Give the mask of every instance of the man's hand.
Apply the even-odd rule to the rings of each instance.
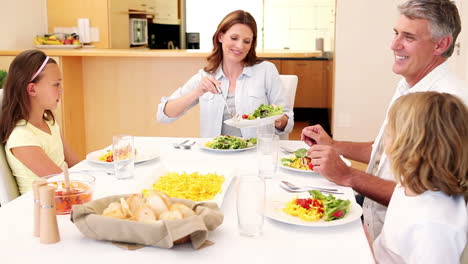
[[[314,171],[320,174],[329,180],[337,184],[345,186],[351,186],[351,170],[343,161],[340,157],[336,150],[332,147],[328,145],[317,145],[319,144],[313,146],[307,151],[307,155],[312,159],[311,161],[314,166]]]
[[[304,142],[310,146],[317,144],[324,145],[331,145],[333,144],[333,140],[325,131],[321,126],[322,125],[313,125],[315,126],[311,126],[305,127],[302,131],[301,138]]]

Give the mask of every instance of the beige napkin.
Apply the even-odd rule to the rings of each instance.
[[[211,231],[218,227],[223,221],[223,215],[220,211],[216,203],[198,203],[188,200],[176,198],[172,198],[173,201],[185,204],[194,211],[196,215],[191,217],[179,220],[161,220],[154,223],[147,223],[128,220],[118,219],[100,215],[107,206],[112,202],[119,202],[121,197],[127,198],[130,194],[126,195],[121,195],[111,196],[92,201],[81,205],[74,205],[71,216],[71,220],[83,234],[87,237],[99,240],[106,240],[117,242],[133,243],[164,248],[170,248],[174,246],[174,242],[185,237],[189,236],[194,249],[198,249],[204,245],[208,235],[208,231]]]

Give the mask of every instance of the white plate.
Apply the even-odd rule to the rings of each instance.
[[[135,159],[135,163],[138,163],[148,161],[159,157],[160,155],[158,151],[153,149],[150,150],[146,149],[144,150],[140,148],[137,148],[137,153]],[[99,157],[103,155],[108,152],[109,149],[101,149],[103,150],[98,150],[90,153],[86,156],[86,160],[87,160],[94,163],[103,164],[113,164],[113,162],[107,162],[99,160]]]
[[[298,172],[313,173],[317,174],[319,173],[309,170],[305,170],[294,168],[287,166],[283,165],[280,159],[279,164],[279,166],[284,169]],[[351,161],[350,161],[341,155],[340,156],[340,157],[347,166],[350,167],[351,165]],[[287,156],[281,157],[284,158],[289,158],[295,154],[292,154]]]
[[[36,48],[43,49],[75,49],[80,48],[82,47],[81,43],[80,45],[35,45]]]
[[[256,145],[251,146],[246,148],[240,149],[216,149],[210,148],[205,145],[206,143],[213,140],[215,138],[202,138],[197,141],[197,146],[202,149],[211,151],[216,152],[225,152],[223,153],[230,152],[239,152],[251,149],[256,148]]]
[[[221,191],[211,200],[207,200],[210,202],[215,202],[220,208],[223,201],[226,193],[234,177],[233,170],[224,169],[208,168],[192,163],[186,163],[184,164],[173,164],[171,165],[167,164],[159,166],[155,172],[150,176],[143,179],[137,183],[137,187],[138,191],[142,191],[144,189],[152,189],[152,185],[162,176],[170,172],[183,173],[192,173],[197,172],[200,174],[215,173],[224,176],[225,179],[221,187]]]
[[[240,128],[250,127],[259,126],[263,124],[273,123],[283,115],[283,113],[281,114],[264,118],[259,118],[252,120],[248,120],[244,119],[238,120],[229,119],[224,121],[225,124],[235,127]]]
[[[277,221],[295,225],[307,226],[314,227],[324,227],[341,225],[349,223],[359,219],[362,214],[362,209],[360,205],[353,201],[351,201],[350,208],[345,216],[341,219],[330,221],[319,220],[315,222],[313,221],[305,221],[297,217],[292,216],[284,212],[283,213],[283,209],[288,202],[297,197],[300,198],[307,198],[311,196],[307,193],[295,193],[297,194],[281,193],[268,198],[266,202],[265,215],[266,216]],[[345,199],[338,195],[333,195],[338,198]]]

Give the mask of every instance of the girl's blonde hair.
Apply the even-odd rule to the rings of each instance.
[[[465,195],[467,190],[468,156],[468,109],[460,99],[447,93],[427,92],[410,93],[401,97],[394,103],[389,112],[387,129],[388,137],[391,139],[387,148],[386,152],[391,162],[391,166],[396,179],[405,187],[417,194],[421,194],[427,190],[444,192],[448,195]]]

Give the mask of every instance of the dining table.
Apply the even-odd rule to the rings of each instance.
[[[70,219],[70,215],[57,215],[60,238],[59,243],[49,244],[41,244],[38,237],[33,236],[33,197],[31,191],[0,207],[0,264],[31,263],[105,263],[112,264],[173,263],[234,263],[238,264],[259,263],[279,263],[283,264],[302,263],[375,263],[360,217],[339,225],[322,225],[310,226],[296,224],[265,217],[262,234],[254,237],[243,236],[239,234],[237,219],[236,200],[237,177],[241,175],[258,176],[257,154],[255,148],[242,151],[230,151],[210,150],[200,143],[203,139],[195,138],[148,137],[134,137],[136,149],[139,153],[151,151],[154,155],[144,161],[135,163],[134,177],[130,179],[115,179],[112,164],[104,164],[86,159],[72,167],[69,171],[86,171],[96,177],[93,199],[119,194],[138,193],[149,177],[162,168],[167,170],[185,168],[200,170],[226,171],[232,178],[229,185],[224,189],[220,205],[220,209],[224,216],[223,223],[207,235],[212,245],[196,250],[188,243],[177,245],[169,249],[147,246],[134,250],[125,249],[107,241],[95,240],[84,236]],[[288,193],[278,185],[282,179],[298,185],[310,185],[327,188],[335,188],[343,193],[340,198],[349,200],[355,205],[354,192],[351,188],[334,184],[316,173],[290,170],[280,166],[272,179],[265,179],[266,189],[265,198]],[[302,141],[281,140],[279,146],[292,149],[307,146]],[[196,143],[190,149],[174,148],[174,144],[188,139]],[[288,155],[279,149],[278,159]]]

